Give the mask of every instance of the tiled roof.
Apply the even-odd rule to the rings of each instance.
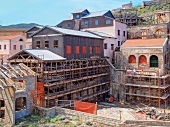
[[[80,36],[85,37],[96,38],[103,39],[101,37],[88,32],[81,31],[75,30],[73,30],[62,28],[50,26],[46,26],[42,29],[41,29],[32,35],[33,36],[37,33],[45,28],[48,28],[58,32],[62,34],[69,35]]]
[[[165,42],[166,38],[159,38],[157,39],[140,39],[128,40],[120,47],[162,47]]]
[[[0,40],[9,40],[17,37],[21,35],[14,35],[12,36],[0,36]]]

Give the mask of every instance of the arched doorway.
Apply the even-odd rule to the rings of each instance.
[[[139,64],[147,64],[147,60],[146,56],[142,55],[139,57]]]
[[[150,67],[158,67],[158,57],[154,55],[153,54],[150,58]]]
[[[136,57],[134,55],[130,55],[129,58],[129,63],[133,63],[131,64],[136,63]]]

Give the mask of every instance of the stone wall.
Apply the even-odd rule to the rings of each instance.
[[[33,113],[37,114],[44,117],[55,117],[57,115],[64,115],[66,117],[73,117],[75,116],[82,120],[87,121],[96,122],[104,125],[111,126],[116,126],[121,123],[120,122],[120,121],[115,119],[107,118],[91,114],[77,111],[69,109],[61,108],[60,107],[48,108],[34,107],[33,109]]]
[[[170,122],[169,121],[165,122],[167,121],[148,121],[150,120],[144,121],[138,121],[134,120],[136,121],[130,120],[128,120],[123,123],[128,124],[134,124],[138,125],[151,126],[167,126],[168,127],[170,124]]]

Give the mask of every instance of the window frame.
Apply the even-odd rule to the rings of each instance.
[[[41,42],[39,41],[36,41],[36,48],[40,48],[41,46]],[[37,43],[39,42],[39,44]]]
[[[13,50],[17,50],[17,46],[15,45],[13,45]]]
[[[104,49],[107,49],[107,43],[104,43]]]
[[[98,26],[99,24],[99,22],[96,18],[95,23],[95,25]]]
[[[88,24],[88,21],[85,21],[84,23],[84,27],[85,25],[87,28]],[[87,23],[87,24],[86,25],[86,23]]]
[[[49,41],[44,41],[44,48],[49,48],[49,45]],[[47,44],[46,42],[47,42],[48,42]],[[46,47],[46,45],[47,45],[47,46]]]
[[[20,50],[23,50],[23,45],[20,45]],[[22,48],[21,49],[21,47],[22,47]]]
[[[106,21],[106,25],[110,25],[111,24],[111,20],[107,19]]]
[[[111,44],[111,50],[114,50],[114,44]]]
[[[58,40],[54,40],[53,42],[53,46],[54,48],[58,48],[59,47],[58,44]],[[56,41],[57,44],[55,44]]]

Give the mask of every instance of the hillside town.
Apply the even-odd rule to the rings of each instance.
[[[110,10],[91,11],[90,9],[80,9],[70,13],[70,17],[67,17],[54,26],[48,25],[37,25],[27,28],[0,28],[0,127],[81,127],[166,127],[170,127],[170,0],[154,0],[150,1],[143,1],[140,6],[134,6],[132,2],[121,5],[121,7]]]

